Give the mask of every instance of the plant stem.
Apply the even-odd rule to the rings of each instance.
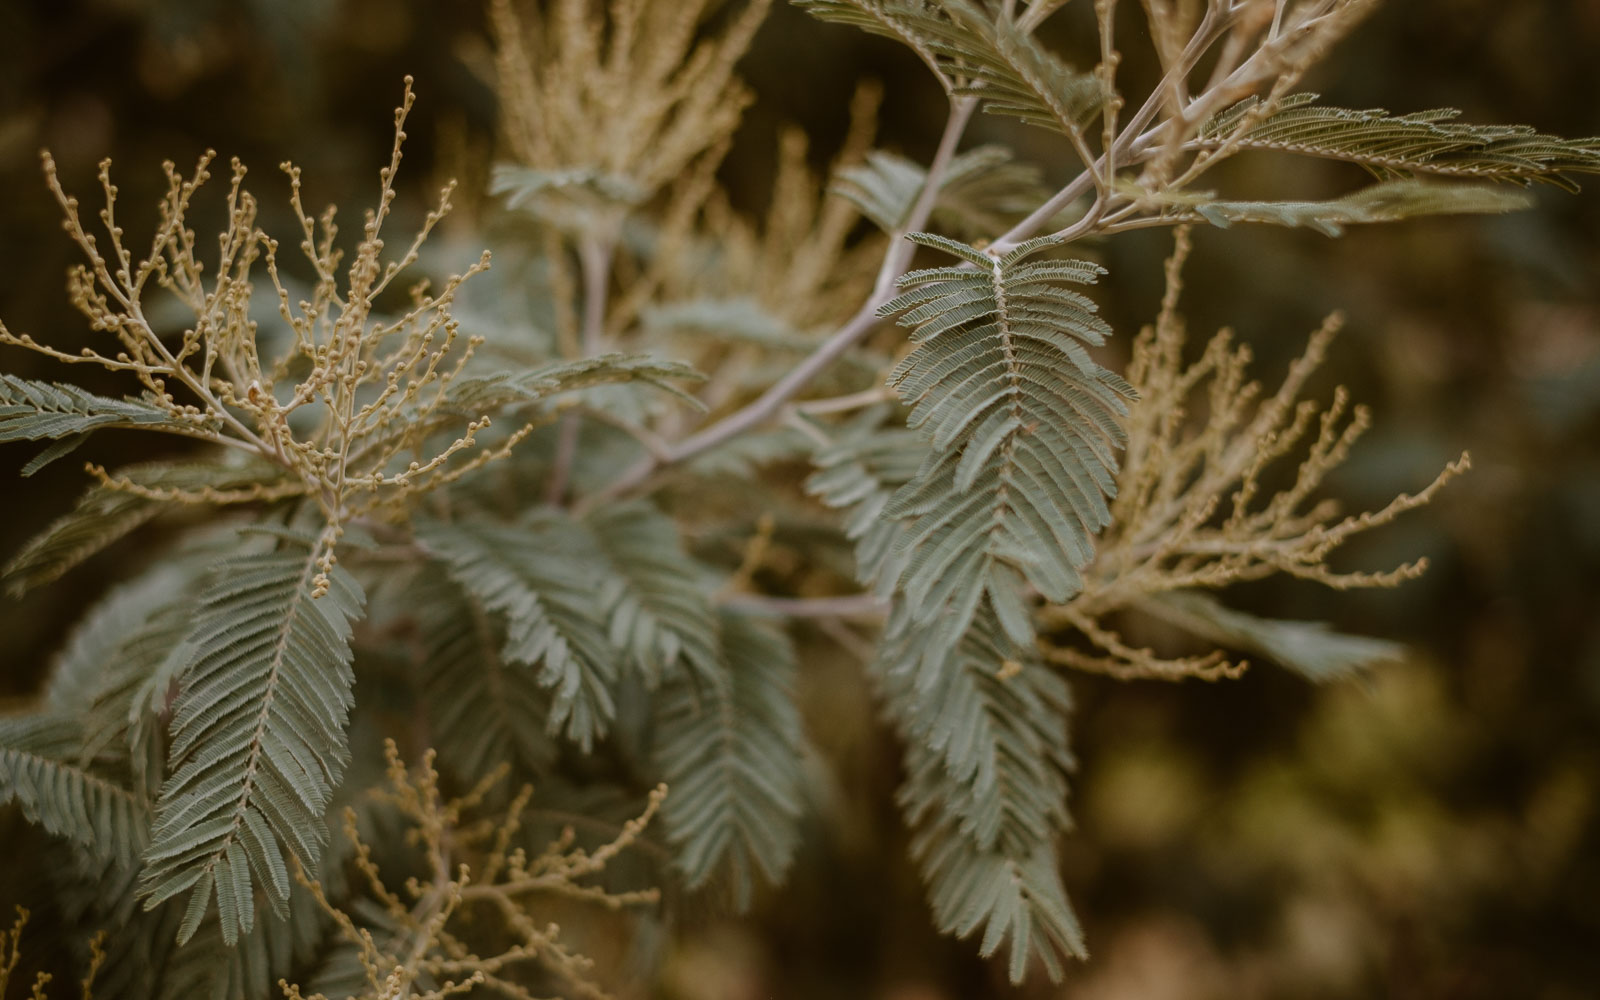
[[[604,235],[587,233],[580,239],[578,250],[583,290],[583,319],[581,331],[581,349],[584,355],[592,357],[603,352],[607,295],[616,236],[608,228]],[[577,450],[581,419],[577,412],[569,412],[563,416],[559,429],[552,471],[547,487],[546,502],[552,505],[561,505],[567,490]]]
[[[776,415],[789,400],[872,330],[879,323],[878,309],[892,297],[896,281],[909,265],[917,247],[903,237],[924,227],[936,203],[945,174],[978,102],[972,97],[954,97],[943,133],[917,201],[885,253],[872,293],[852,317],[809,356],[754,401],[708,427],[668,447],[663,457],[646,456],[588,502],[595,503],[627,492],[649,478],[660,466],[677,463],[718,445]]]

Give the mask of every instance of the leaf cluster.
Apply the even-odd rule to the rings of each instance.
[[[490,307],[463,306],[489,255],[438,283],[400,287],[450,203],[450,187],[398,255],[385,248],[411,95],[408,82],[377,201],[345,248],[333,212],[307,213],[298,170],[286,167],[301,261],[282,260],[234,163],[214,262],[186,221],[213,159],[169,180],[148,253],[130,250],[106,166],[100,232],[90,233],[46,158],[46,180],[84,257],[68,291],[101,340],[74,355],[0,328],[0,342],[129,378],[123,399],[0,373],[0,440],[48,441],[26,476],[103,430],[145,430],[201,442],[193,456],[109,470],[3,570],[13,594],[46,584],[160,517],[182,529],[158,561],[89,608],[32,710],[0,718],[0,792],[52,845],[48,878],[72,920],[112,928],[99,981],[103,995],[265,997],[283,980],[290,997],[600,993],[589,968],[546,917],[566,901],[669,915],[680,888],[751,908],[794,865],[828,761],[810,747],[801,689],[814,656],[857,655],[903,758],[898,802],[937,927],[1004,959],[1013,982],[1038,968],[1054,979],[1087,950],[1057,858],[1072,771],[1068,670],[1166,679],[1234,677],[1248,653],[1328,681],[1403,655],[1393,643],[1231,609],[1226,587],[1283,574],[1340,588],[1393,586],[1422,572],[1422,560],[1380,573],[1330,567],[1341,544],[1429,501],[1467,462],[1372,512],[1345,516],[1317,494],[1369,421],[1341,389],[1327,402],[1302,399],[1338,325],[1330,320],[1271,393],[1248,379],[1249,353],[1221,334],[1190,360],[1177,306],[1188,232],[1181,228],[1162,306],[1119,375],[1114,333],[1092,297],[1105,272],[1078,243],[1140,227],[1262,223],[1323,231],[1435,213],[1507,211],[1527,201],[1504,181],[1563,185],[1596,166],[1596,142],[1459,123],[1449,111],[1403,115],[1322,107],[1293,88],[1371,6],[1369,0],[1144,5],[1160,82],[1141,96],[1124,93],[1114,2],[1095,4],[1099,63],[1079,71],[1039,38],[1055,0],[796,0],[816,16],[898,40],[920,57],[949,97],[949,119],[928,164],[872,146],[880,93],[858,89],[847,138],[825,177],[795,129],[779,139],[770,210],[750,219],[718,188],[716,172],[749,96],[733,70],[768,6],[558,0],[535,12],[489,3],[504,141],[483,224],[529,267],[489,287]],[[1376,176],[1368,187],[1304,201],[1228,200],[1199,185],[1206,172],[1243,150],[1359,163]],[[1056,190],[1003,146],[961,147],[977,109],[1036,125],[1080,169]],[[1185,644],[1157,651],[1138,644],[1148,619]],[[156,322],[158,299],[179,304],[179,327]]]

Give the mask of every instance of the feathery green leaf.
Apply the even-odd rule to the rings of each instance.
[[[1224,229],[1236,222],[1312,227],[1331,237],[1341,236],[1345,225],[1390,222],[1418,216],[1444,214],[1497,214],[1529,208],[1533,202],[1525,193],[1485,185],[1452,183],[1419,179],[1383,181],[1336,199],[1324,201],[1195,201],[1193,210],[1207,222]]]
[[[88,489],[75,508],[54,521],[30,541],[0,570],[0,581],[15,597],[56,579],[173,506],[169,503],[125,490],[96,485]],[[272,486],[282,481],[282,470],[259,460],[241,465],[203,462],[147,463],[117,469],[115,476],[152,490],[177,490],[195,492],[207,490],[247,490],[256,486]]]
[[[1071,706],[1065,682],[1043,665],[1030,647],[1013,644],[987,607],[953,648],[931,630],[892,629],[874,670],[887,712],[904,743],[907,777],[897,797],[914,832],[912,852],[922,872],[939,929],[962,938],[983,929],[980,951],[986,957],[1008,944],[1011,981],[1020,983],[1031,961],[1038,957],[1053,980],[1061,979],[1063,958],[1086,955],[1081,930],[1066,898],[1054,850],[1055,837],[1069,822],[1066,810],[1067,776],[1073,764],[1066,740],[1066,716]]]
[[[150,815],[148,802],[134,791],[93,771],[88,764],[78,764],[86,734],[81,719],[74,715],[48,713],[0,719],[0,805],[15,800],[26,818],[51,833],[68,839],[100,863],[115,863],[131,871],[149,835]]]
[[[720,624],[726,673],[711,687],[681,675],[663,686],[656,702],[659,732],[656,758],[671,792],[662,810],[667,838],[678,851],[677,862],[693,888],[717,881],[726,885],[740,910],[749,906],[758,876],[769,884],[780,881],[798,847],[803,775],[801,769],[806,743],[792,689],[797,668],[789,638],[776,628],[732,613],[723,613]]]
[[[904,598],[908,625],[934,627],[952,647],[987,598],[1015,643],[1026,644],[1033,636],[1021,595],[1025,582],[1053,601],[1066,602],[1082,588],[1079,571],[1093,556],[1091,537],[1110,520],[1105,498],[1114,494],[1115,449],[1124,440],[1120,421],[1134,392],[1121,378],[1092,360],[1083,345],[1101,345],[1110,332],[1090,299],[1063,286],[1092,282],[1101,269],[1084,261],[1026,259],[1049,241],[1025,244],[998,260],[975,248],[923,233],[911,238],[980,265],[970,270],[945,268],[909,273],[900,283],[912,289],[884,306],[884,313],[903,312],[899,324],[913,327],[915,348],[892,372],[888,382],[911,409],[907,425],[920,429],[933,448],[922,468],[884,504],[882,517],[911,520],[897,544],[906,557],[885,585]]]
[[[845,24],[901,42],[918,54],[934,73],[948,93],[977,96],[987,112],[1019,118],[1027,123],[1067,134],[1079,134],[1099,112],[1107,96],[1095,75],[1074,71],[1006,17],[967,0],[793,0],[821,20]]]
[[[475,416],[484,412],[536,403],[558,394],[611,384],[637,382],[656,388],[697,408],[701,408],[699,401],[674,383],[703,381],[704,376],[684,363],[657,359],[647,356],[612,353],[573,361],[554,362],[521,372],[462,377],[451,383],[442,411],[448,414]]]
[[[975,238],[1008,229],[1012,223],[1048,199],[1050,193],[1043,185],[1041,172],[1034,166],[1015,162],[1010,149],[987,144],[953,156],[944,173],[931,218],[934,225]],[[926,181],[926,168],[906,158],[880,149],[868,153],[865,163],[840,170],[829,190],[856,205],[864,215],[886,233],[899,233]]]
[[[130,398],[118,400],[91,393],[72,385],[31,380],[0,373],[0,441],[55,439],[72,438],[91,430],[108,427],[152,429],[211,439],[215,436],[209,420],[198,415],[193,421],[176,419],[169,411],[146,401]]]
[[[556,749],[544,731],[550,712],[550,697],[527,665],[507,662],[502,653],[506,643],[505,623],[490,614],[481,602],[444,574],[426,574],[410,594],[416,608],[423,651],[423,693],[430,726],[441,761],[465,778],[475,780],[508,760],[518,763],[523,769],[538,772],[554,761]]]
[[[552,696],[547,726],[552,733],[562,731],[586,751],[606,732],[616,713],[617,654],[607,636],[607,621],[596,599],[600,580],[590,547],[564,515],[546,511],[534,515],[526,526],[423,523],[416,528],[421,541],[447,565],[453,578],[487,609],[505,616],[507,636],[502,655],[513,663],[538,667],[537,680]]]
[[[894,491],[914,478],[927,459],[928,449],[920,434],[904,428],[881,426],[882,412],[868,412],[833,443],[818,450],[812,458],[817,470],[805,481],[806,490],[830,507],[850,510],[844,525],[846,537],[856,543],[856,577],[863,585],[897,577],[904,554],[898,544],[908,524],[881,516]]]
[[[1251,97],[1223,111],[1207,122],[1195,144],[1213,149],[1228,141],[1245,149],[1260,149],[1343,160],[1361,165],[1383,180],[1426,173],[1461,178],[1548,183],[1571,191],[1578,188],[1568,173],[1600,173],[1600,137],[1570,139],[1543,134],[1528,126],[1476,125],[1457,122],[1458,110],[1440,109],[1395,116],[1381,109],[1357,110],[1316,105],[1317,94],[1305,93],[1288,96],[1263,118],[1260,99]]]
[[[609,622],[609,638],[651,687],[677,670],[685,670],[703,684],[714,682],[724,671],[717,643],[718,622],[703,581],[685,549],[676,523],[645,502],[629,502],[600,506],[583,519],[607,567],[597,595]]]
[[[361,614],[364,596],[347,572],[334,568],[326,595],[312,598],[319,560],[311,549],[291,544],[276,552],[244,557],[222,565],[204,595],[186,645],[191,654],[173,710],[170,776],[162,788],[142,883],[147,909],[187,891],[191,894],[179,939],[187,940],[201,924],[214,898],[224,940],[231,944],[254,926],[254,885],[264,883],[276,907],[289,897],[285,851],[314,873],[326,835],[321,821],[349,757],[343,729],[352,703],[351,620]]]

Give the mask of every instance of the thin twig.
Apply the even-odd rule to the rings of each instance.
[[[581,330],[581,347],[585,356],[594,356],[603,352],[607,299],[615,240],[609,233],[602,235],[586,233],[580,240],[578,249],[583,291],[583,318]],[[564,415],[559,428],[551,474],[546,489],[546,502],[554,506],[562,504],[571,476],[571,469],[576,457],[581,423],[580,415],[573,410]]]
[[[879,324],[878,309],[892,297],[896,281],[909,265],[916,247],[903,237],[924,227],[934,207],[947,169],[977,103],[975,98],[959,97],[951,101],[950,113],[936,154],[927,172],[922,191],[905,223],[886,252],[872,293],[855,314],[817,349],[757,399],[719,421],[671,446],[664,458],[646,456],[588,501],[585,507],[625,493],[647,480],[661,465],[677,463],[716,446],[775,416],[784,404]]]

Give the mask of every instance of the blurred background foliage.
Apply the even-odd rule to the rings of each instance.
[[[1335,485],[1352,507],[1422,486],[1449,457],[1470,448],[1475,469],[1436,504],[1345,554],[1350,566],[1386,567],[1423,553],[1434,563],[1428,576],[1397,591],[1347,595],[1276,581],[1235,591],[1229,599],[1257,613],[1314,619],[1408,643],[1412,657],[1362,683],[1318,689],[1267,667],[1229,684],[1172,686],[1076,678],[1077,830],[1067,841],[1067,877],[1094,955],[1059,988],[1033,983],[1023,995],[1091,1000],[1190,998],[1590,997],[1600,977],[1600,291],[1600,184],[1576,196],[1540,190],[1534,212],[1357,229],[1337,241],[1303,230],[1202,231],[1184,297],[1195,338],[1228,324],[1256,349],[1261,376],[1274,379],[1324,313],[1338,307],[1351,317],[1322,384],[1347,383],[1378,417]],[[69,190],[91,193],[98,159],[115,156],[130,232],[152,220],[163,158],[190,163],[207,146],[250,163],[268,231],[284,230],[282,159],[305,167],[310,203],[365,204],[385,150],[402,75],[415,74],[420,94],[401,180],[403,210],[415,214],[446,175],[462,177],[467,208],[450,222],[452,239],[473,243],[496,117],[481,7],[458,0],[9,0],[0,9],[0,314],[11,327],[66,346],[87,335],[61,290],[72,252],[38,172],[37,150],[52,148]],[[830,997],[899,1000],[1011,996],[1001,973],[931,931],[892,802],[896,752],[873,718],[858,670],[818,637],[802,684],[827,792],[792,883],[743,921],[694,914],[671,947],[660,985],[623,992],[685,1000]],[[1523,122],[1560,135],[1600,134],[1600,0],[1395,0],[1356,32],[1308,82],[1335,104],[1406,111],[1454,105],[1472,122]],[[941,94],[902,49],[778,8],[741,68],[758,96],[722,176],[736,206],[763,209],[782,125],[804,126],[820,167],[841,139],[855,80],[870,75],[886,87],[880,144],[926,161],[943,117]],[[74,616],[109,583],[128,574],[151,545],[148,536],[118,546],[56,585],[0,605],[0,700],[28,697]],[[1099,248],[1113,275],[1101,288],[1108,316],[1129,335],[1154,312],[1167,236],[1136,232]],[[0,478],[0,556],[7,556],[85,486],[79,467],[64,461],[29,481]],[[1245,155],[1218,182],[1261,193],[1336,192],[1347,180],[1337,165]],[[1040,135],[985,119],[968,140],[1008,142],[1057,181],[1072,168]],[[121,463],[148,456],[144,438],[105,436],[83,449],[86,460]],[[1090,6],[1079,0],[1047,28],[1071,54]],[[1150,62],[1129,19],[1124,80],[1143,80]],[[26,900],[21,865],[0,864],[0,904]],[[0,369],[57,378],[33,357],[6,350]],[[22,836],[19,817],[0,812],[0,845]],[[15,446],[0,450],[5,471],[27,460]]]

